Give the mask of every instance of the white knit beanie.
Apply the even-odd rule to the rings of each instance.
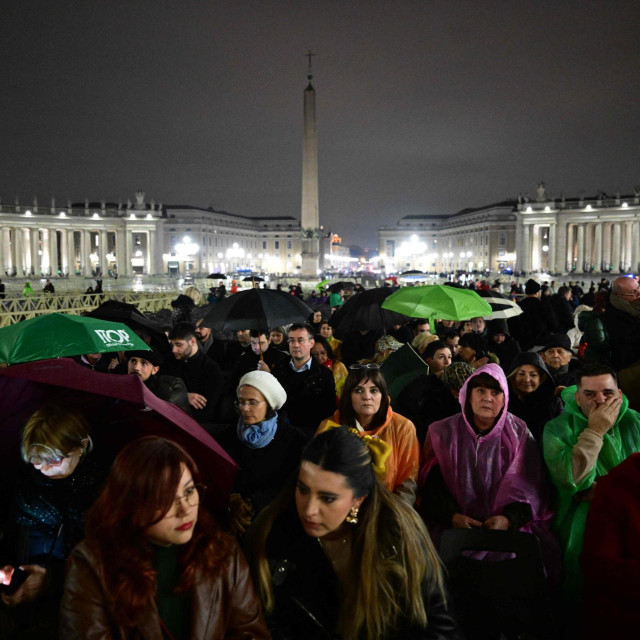
[[[255,388],[262,393],[271,408],[277,410],[283,406],[287,399],[286,391],[275,377],[270,373],[263,371],[252,371],[242,376],[239,382],[236,392],[243,386],[247,385]]]

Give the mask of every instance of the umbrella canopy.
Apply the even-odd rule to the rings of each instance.
[[[119,375],[99,373],[86,368],[69,359],[64,358],[22,364],[0,370],[0,411],[3,417],[0,433],[0,463],[4,471],[19,462],[19,449],[22,428],[30,415],[43,404],[54,403],[79,409],[88,418],[96,451],[113,456],[130,441],[146,435],[159,435],[175,441],[184,447],[196,461],[208,487],[207,502],[218,509],[226,507],[236,471],[236,465],[228,455],[198,423],[176,406],[156,397],[137,376]]]
[[[331,279],[326,279],[321,281],[314,286],[314,289],[321,291],[325,286],[331,282]]]
[[[354,330],[386,330],[397,324],[402,324],[408,320],[407,316],[380,307],[382,303],[393,293],[393,289],[386,287],[367,290],[356,294],[347,300],[331,317],[329,323],[338,335]]]
[[[94,310],[86,314],[89,317],[97,318],[114,322],[121,322],[133,329],[144,329],[152,338],[153,346],[164,352],[168,351],[168,344],[166,335],[159,323],[153,320],[140,311],[134,305],[114,300],[109,300],[104,302]]]
[[[264,280],[265,279],[259,276],[247,276],[242,279],[243,282],[263,282]]]
[[[414,318],[435,318],[449,320],[464,320],[475,317],[484,317],[491,314],[491,307],[475,291],[443,285],[427,285],[423,286],[403,288],[395,292],[384,301],[383,308],[398,312]]]
[[[523,313],[522,308],[514,301],[497,292],[483,290],[478,293],[491,307],[492,312],[488,318],[493,319],[506,319],[517,316]]]
[[[234,294],[217,303],[203,319],[202,326],[223,332],[246,329],[266,329],[287,324],[306,321],[312,310],[297,297],[283,291],[254,288]]]
[[[207,279],[226,279],[227,277],[225,274],[221,273],[212,273],[207,276]]]
[[[90,317],[56,313],[52,313],[27,320],[0,329],[0,361],[11,365],[25,362],[93,353],[103,353],[133,350],[149,350],[149,346],[135,334],[133,330],[121,322],[112,322]]]
[[[345,289],[351,289],[355,287],[355,283],[346,281],[340,281],[332,283],[329,287],[329,290],[333,292],[338,292]]]

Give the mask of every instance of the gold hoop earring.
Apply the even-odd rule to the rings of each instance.
[[[350,524],[354,525],[358,523],[358,518],[359,508],[355,507],[351,507],[349,514],[346,517],[346,522]]]

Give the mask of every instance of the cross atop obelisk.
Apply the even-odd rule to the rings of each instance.
[[[308,57],[308,79],[311,80],[313,76],[312,71],[312,59],[316,54],[312,53],[312,51],[308,49],[308,53],[304,55],[306,56],[304,57]]]

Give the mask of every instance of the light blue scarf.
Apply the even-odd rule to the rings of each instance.
[[[237,435],[240,441],[244,443],[251,448],[263,448],[269,444],[274,438],[277,428],[277,422],[278,418],[277,413],[271,418],[252,425],[245,425],[242,418],[239,419],[237,426]]]

